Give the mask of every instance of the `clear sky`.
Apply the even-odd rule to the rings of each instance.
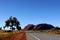
[[[55,26],[60,26],[60,0],[0,0],[0,26],[4,26],[6,20],[11,16],[16,17],[20,22],[23,29],[25,25],[29,24],[33,24],[46,23],[51,24]]]

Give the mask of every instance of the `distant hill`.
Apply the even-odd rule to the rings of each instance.
[[[27,24],[23,30],[31,30],[36,26],[32,24],[28,24],[28,26]]]
[[[35,29],[36,30],[48,30],[54,28],[54,26],[50,24],[42,23],[43,24],[39,24],[35,25],[31,24],[26,25],[24,29],[22,30],[31,30]]]

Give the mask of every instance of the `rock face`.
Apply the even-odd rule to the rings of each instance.
[[[23,30],[32,30],[33,29],[35,25],[31,24],[29,24],[26,26],[25,27]]]
[[[48,30],[54,28],[54,26],[49,24],[39,24],[35,26],[34,29],[46,30]]]
[[[29,24],[26,26],[25,26],[24,30],[34,30],[32,29],[39,30],[48,30],[54,28],[54,26],[53,25],[42,23],[44,24],[36,24],[38,25]]]

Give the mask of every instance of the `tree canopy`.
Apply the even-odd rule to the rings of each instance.
[[[4,28],[7,27],[11,27],[9,28],[13,30],[12,31],[16,29],[14,28],[15,26],[17,30],[21,30],[21,29],[20,25],[19,27],[20,23],[17,19],[16,17],[11,17],[13,16],[9,17],[9,19],[5,21],[5,25]]]

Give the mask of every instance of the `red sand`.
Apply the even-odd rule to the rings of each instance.
[[[14,34],[10,38],[3,38],[2,40],[26,40],[26,33],[24,32]],[[1,39],[0,40],[1,40]]]

